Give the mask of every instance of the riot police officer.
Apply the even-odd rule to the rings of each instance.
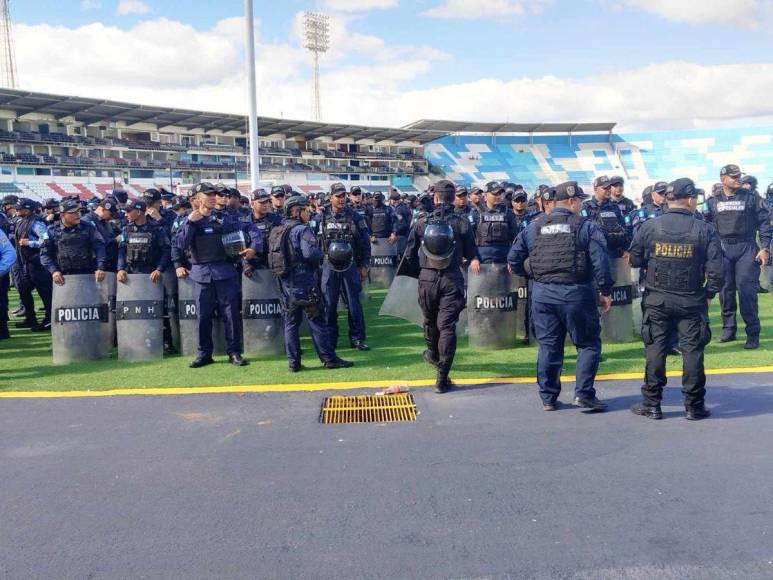
[[[625,181],[622,176],[613,176],[609,178],[610,190],[610,198],[613,203],[617,204],[624,218],[633,212],[637,209],[635,203],[624,195]]]
[[[285,203],[285,220],[279,225],[274,227],[269,235],[269,265],[279,279],[283,310],[285,348],[290,372],[302,371],[299,331],[304,314],[308,322],[315,351],[326,369],[350,368],[354,364],[337,356],[331,328],[327,323],[324,312],[326,302],[322,299],[320,285],[320,264],[324,256],[314,232],[309,226],[309,202],[301,195],[288,197]]]
[[[36,332],[50,330],[52,295],[52,282],[50,274],[46,270],[45,265],[41,263],[41,252],[48,238],[48,228],[36,212],[36,206],[33,200],[26,198],[20,198],[16,206],[15,236],[17,252],[18,276],[15,280],[24,309],[25,317],[23,321],[15,323],[17,328],[27,327]],[[36,317],[32,293],[33,289],[37,291],[44,305],[45,312],[44,319],[38,324]],[[70,206],[75,207],[79,218],[80,204],[75,201],[69,201]]]
[[[518,191],[514,191],[511,198],[511,210],[514,216],[519,229],[519,231],[527,226],[529,221],[528,217],[527,208],[528,196],[526,192],[522,190]]]
[[[610,179],[603,174],[595,179],[593,185],[593,198],[588,199],[583,205],[581,215],[593,221],[602,231],[607,243],[607,247],[610,258],[618,258],[623,257],[630,243],[630,234],[625,220],[617,204],[611,200],[611,186]]]
[[[291,192],[286,192],[286,189],[284,185],[272,186],[270,193],[271,199],[271,208],[273,212],[281,216],[283,215],[285,198]]]
[[[170,266],[171,254],[170,242],[162,223],[146,216],[147,207],[145,202],[137,200],[128,205],[126,212],[128,223],[121,231],[117,260],[117,279],[119,283],[126,283],[129,274],[148,274],[151,281],[155,284],[161,284],[164,271]],[[164,315],[163,322],[163,344],[164,354],[176,354],[176,350],[173,344],[170,318]]]
[[[177,216],[173,211],[163,206],[162,201],[162,195],[160,191],[154,188],[150,188],[144,191],[143,200],[147,207],[148,216],[160,224],[164,230],[167,236],[171,235],[171,228]]]
[[[262,244],[262,251],[258,253],[254,259],[247,261],[243,268],[243,272],[249,277],[254,269],[264,269],[268,267],[268,241],[271,230],[282,223],[282,219],[279,214],[274,213],[270,211],[270,196],[265,190],[257,189],[252,194],[252,219],[257,230],[261,236]]]
[[[492,263],[503,264],[507,262],[507,254],[519,231],[517,219],[502,201],[505,188],[498,183],[489,188],[485,195],[485,205],[480,209],[478,220],[475,225],[475,240],[479,255],[480,263]],[[470,271],[474,274],[479,274],[479,268],[471,266]]]
[[[720,242],[714,227],[695,217],[697,191],[691,179],[680,178],[668,185],[667,192],[669,207],[665,214],[645,222],[637,231],[630,250],[630,266],[647,268],[643,306],[642,336],[646,355],[645,383],[642,389],[643,401],[631,407],[633,413],[654,419],[662,419],[661,402],[663,388],[666,384],[666,358],[670,333],[676,329],[683,358],[682,388],[687,420],[700,420],[711,415],[705,407],[705,390],[704,349],[711,339],[707,303],[723,286],[723,260]]]
[[[740,183],[741,171],[737,165],[727,165],[721,169],[720,175],[723,191],[709,199],[707,205],[706,220],[715,225],[721,241],[724,258],[724,282],[720,295],[723,324],[723,333],[719,342],[730,342],[736,339],[736,291],[739,298],[741,315],[745,323],[747,339],[744,348],[749,349],[759,348],[760,323],[758,313],[757,290],[761,265],[767,263],[770,256],[769,249],[773,233],[767,206],[758,195],[742,188]],[[762,249],[757,246],[758,233]]]
[[[348,196],[348,206],[362,218],[368,229],[368,235],[372,235],[372,228],[371,223],[373,215],[373,196],[364,196],[362,189],[358,186],[354,186],[350,188]]]
[[[474,225],[475,221],[472,215],[472,211],[469,202],[469,192],[467,187],[463,186],[457,186],[455,189],[455,194],[453,202],[453,210],[456,215],[465,220],[472,226]]]
[[[176,245],[183,252],[187,252],[191,266],[189,274],[194,283],[196,306],[198,318],[198,351],[196,359],[189,364],[190,368],[198,368],[213,363],[212,325],[214,312],[217,307],[224,320],[226,347],[230,362],[237,366],[244,366],[248,363],[241,357],[241,326],[239,296],[239,280],[235,260],[239,258],[253,259],[260,249],[261,237],[255,232],[251,235],[245,235],[240,223],[232,216],[224,212],[218,217],[215,213],[216,193],[215,186],[208,182],[202,182],[193,187],[193,194],[196,198],[195,208],[176,234]]]
[[[70,199],[62,201],[60,221],[49,229],[40,253],[40,262],[51,275],[54,284],[65,285],[67,275],[94,274],[97,282],[102,282],[105,277],[105,243],[94,225],[81,219],[81,205],[75,200]]]
[[[119,213],[118,202],[114,198],[108,197],[99,202],[95,210],[91,212],[82,218],[84,222],[88,222],[94,225],[105,243],[105,250],[106,254],[105,267],[105,272],[117,272],[118,249],[121,233],[121,227],[118,218]]]
[[[394,230],[396,237],[396,246],[398,257],[403,256],[407,242],[407,237],[410,230],[412,219],[412,210],[401,199],[400,193],[394,190],[390,194],[389,199],[389,203],[394,213]]]
[[[330,197],[330,207],[323,210],[319,227],[319,233],[325,253],[321,282],[325,303],[326,322],[331,328],[333,344],[337,344],[338,334],[337,310],[339,298],[342,293],[348,310],[348,319],[350,346],[361,351],[367,351],[365,321],[360,298],[363,282],[367,280],[371,252],[367,226],[359,214],[346,206],[346,187],[341,183],[336,183],[331,186]]]
[[[377,191],[374,195],[374,204],[371,209],[370,214],[370,223],[369,225],[371,240],[378,238],[387,238],[390,244],[395,244],[397,240],[397,235],[395,229],[395,217],[394,212],[391,206],[385,204],[384,194]]]
[[[449,376],[456,350],[456,325],[460,314],[465,306],[465,289],[464,279],[460,268],[463,260],[469,261],[470,267],[479,267],[479,260],[471,224],[454,210],[454,203],[457,191],[451,181],[443,180],[435,184],[434,193],[435,210],[431,213],[420,217],[410,232],[404,259],[407,269],[418,272],[418,299],[424,318],[424,336],[427,347],[423,355],[424,360],[437,368],[435,390],[439,393],[447,392],[452,386]]]
[[[47,226],[52,225],[59,220],[59,207],[60,203],[58,199],[52,198],[47,198],[42,205],[45,212],[44,219]]]
[[[582,201],[586,196],[576,182],[570,181],[556,186],[543,192],[542,197],[553,204],[551,212],[538,217],[519,235],[508,256],[508,262],[515,274],[531,277],[532,324],[539,347],[537,362],[538,383],[544,411],[555,411],[560,405],[557,399],[561,390],[560,376],[563,365],[565,337],[568,332],[577,350],[575,396],[574,404],[591,411],[604,411],[607,405],[597,398],[594,383],[601,355],[601,336],[600,319],[597,305],[606,313],[611,305],[610,295],[613,284],[605,239],[599,228],[589,220],[581,216]]]
[[[642,224],[663,214],[667,209],[666,191],[668,187],[668,183],[661,181],[649,187],[649,202],[643,202],[642,207],[635,211],[631,223],[635,233]]]

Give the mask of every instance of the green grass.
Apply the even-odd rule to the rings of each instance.
[[[129,364],[118,361],[114,352],[111,359],[80,365],[53,366],[51,356],[50,335],[32,333],[25,329],[11,329],[13,338],[0,342],[0,391],[39,390],[101,390],[117,388],[180,387],[388,380],[397,383],[403,380],[434,378],[433,370],[420,359],[424,347],[421,331],[418,327],[392,317],[379,317],[378,313],[385,291],[373,291],[364,306],[368,325],[368,342],[373,350],[365,354],[342,347],[338,354],[355,362],[354,368],[334,371],[324,370],[314,354],[310,339],[303,338],[304,363],[310,370],[294,374],[288,373],[286,359],[252,360],[250,366],[237,368],[225,363],[224,357],[218,357],[218,363],[195,371],[188,368],[189,357],[174,356],[155,363]],[[462,382],[464,378],[531,377],[535,375],[536,348],[520,346],[510,350],[486,351],[468,348],[465,338],[461,338],[451,377]],[[720,346],[715,340],[720,331],[717,300],[712,307],[712,328],[715,338],[707,349],[706,363],[708,368],[750,367],[773,364],[773,295],[760,295],[760,310],[763,329],[761,350],[744,352],[741,341]],[[599,373],[643,372],[643,349],[640,341],[624,344],[606,345]],[[574,349],[567,348],[564,373],[573,374],[575,366]],[[345,318],[341,317],[341,344],[348,347]],[[680,368],[680,358],[669,358],[671,370]],[[11,294],[12,311],[17,301],[16,294]]]

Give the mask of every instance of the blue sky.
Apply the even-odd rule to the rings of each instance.
[[[344,40],[335,59],[323,60],[323,73],[339,82],[347,80],[344,71],[372,66],[374,62],[404,66],[413,57],[414,74],[402,73],[392,83],[397,90],[424,91],[463,84],[476,85],[487,79],[505,84],[520,79],[559,78],[568,92],[575,82],[590,90],[598,75],[616,77],[607,88],[614,93],[614,82],[627,83],[626,75],[671,62],[688,63],[708,72],[721,65],[734,67],[734,83],[743,78],[739,64],[747,75],[766,74],[773,52],[773,2],[769,0],[496,0],[466,0],[466,7],[477,3],[483,12],[500,7],[523,8],[523,14],[507,15],[493,13],[487,17],[433,17],[422,13],[450,2],[458,4],[464,0],[364,0],[361,4],[392,4],[393,8],[349,10],[356,0],[277,1],[255,0],[255,13],[260,22],[260,40],[266,47],[300,50],[293,28],[299,11],[322,8],[344,22],[347,32],[384,43],[384,55],[392,48],[404,51],[404,57],[384,56],[377,51],[360,51],[356,42],[350,51]],[[170,0],[13,0],[12,7],[13,20],[25,30],[42,30],[44,25],[74,30],[95,23],[124,31],[161,18],[189,25],[200,31],[211,29],[218,21],[243,15],[243,0],[196,1]],[[640,88],[656,95],[668,80],[661,69],[650,87],[639,77]],[[443,57],[431,57],[423,67],[417,47],[443,52]],[[309,67],[299,65],[290,80],[299,83],[308,78]],[[130,3],[136,10],[118,14],[118,1]],[[172,32],[166,39],[171,46],[182,42]],[[202,36],[199,42],[223,42],[222,38]],[[769,114],[754,108],[753,115]],[[233,36],[241,37],[239,28],[234,28]],[[298,53],[288,58],[298,64]],[[374,70],[374,74],[385,74],[383,68]],[[242,42],[240,37],[225,42]],[[676,77],[684,72],[675,68]],[[564,95],[571,104],[571,94]]]

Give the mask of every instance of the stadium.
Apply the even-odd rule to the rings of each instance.
[[[353,367],[327,366],[309,311],[299,334],[303,365],[290,363],[289,316],[282,276],[264,265],[269,291],[238,269],[241,347],[248,366],[233,364],[225,303],[213,306],[214,361],[198,369],[202,290],[172,257],[162,279],[124,296],[114,271],[109,292],[91,273],[64,279],[88,278],[88,291],[53,289],[53,329],[29,329],[18,279],[7,273],[10,338],[0,341],[0,460],[0,577],[448,578],[455,577],[571,578],[771,578],[772,495],[770,489],[773,398],[773,280],[768,266],[753,281],[761,328],[757,348],[743,349],[743,318],[739,315],[738,340],[724,341],[720,300],[708,300],[705,351],[708,421],[685,421],[689,375],[684,336],[667,358],[669,383],[663,393],[663,421],[646,421],[627,412],[640,398],[652,369],[643,340],[645,269],[631,268],[623,254],[610,259],[612,301],[598,318],[601,350],[593,377],[604,408],[586,408],[573,393],[588,365],[578,335],[565,323],[556,375],[564,403],[539,408],[548,346],[534,328],[533,281],[512,271],[508,252],[504,286],[493,290],[475,281],[467,258],[449,391],[432,392],[442,361],[430,361],[424,278],[404,275],[408,258],[374,234],[369,222],[370,266],[359,293],[368,347],[352,336],[353,297],[342,283],[333,348]],[[758,180],[760,201],[773,180],[773,124],[629,131],[626,119],[553,121],[493,119],[489,111],[465,120],[422,118],[398,127],[321,121],[319,61],[328,51],[327,17],[319,11],[305,13],[305,48],[314,57],[312,120],[259,115],[253,87],[247,115],[194,109],[27,90],[16,83],[8,1],[0,1],[0,64],[5,76],[0,91],[0,199],[18,199],[84,213],[126,192],[121,214],[152,205],[152,194],[164,189],[189,208],[180,221],[181,232],[210,186],[239,192],[249,208],[287,186],[286,200],[324,212],[339,189],[394,197],[395,205],[440,199],[433,189],[448,180],[459,190],[508,188],[508,203],[520,185],[531,203],[571,182],[592,195],[600,180],[619,175],[627,198],[643,208],[655,183],[690,179],[709,193],[733,165]],[[162,354],[162,320],[172,327],[174,354]],[[163,316],[125,315],[145,302],[163,310]],[[323,249],[321,272],[331,261],[323,227],[316,234]],[[39,319],[44,315],[41,293],[29,290]],[[422,214],[414,205],[411,236]],[[686,333],[673,318],[672,334]]]

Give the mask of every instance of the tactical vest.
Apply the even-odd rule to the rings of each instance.
[[[61,227],[57,229],[59,234],[56,240],[57,256],[57,263],[62,274],[73,274],[94,271],[94,260],[92,254],[91,239],[84,227],[77,226],[70,228]]]
[[[619,219],[618,214],[610,209],[599,208],[596,221],[603,232],[608,244],[612,248],[619,248],[625,244],[625,230]]]
[[[511,241],[506,213],[497,211],[491,212],[486,211],[480,214],[480,220],[476,232],[476,243],[478,247],[495,246],[510,245]]]
[[[222,239],[223,224],[219,221],[211,220],[206,226],[198,228],[193,240],[191,260],[192,264],[203,264],[226,261],[226,254]]]
[[[739,192],[729,198],[722,194],[716,197],[714,221],[718,233],[721,238],[735,238],[749,240],[754,240],[756,232],[756,226],[751,214],[754,208],[750,197],[746,194]]]
[[[387,209],[383,206],[379,207],[374,207],[371,222],[371,228],[373,233],[383,233],[386,228],[387,230],[388,220]]]
[[[153,233],[148,231],[143,232],[135,231],[128,231],[126,240],[127,248],[127,261],[133,268],[145,268],[149,266],[155,266],[158,260],[154,261],[153,242]]]
[[[27,246],[22,246],[18,245],[18,241],[29,238],[31,232],[34,224],[39,220],[32,216],[26,218],[22,218],[17,221],[15,227],[15,237],[21,258],[26,261],[33,260],[39,257],[40,249]]]
[[[566,284],[582,284],[590,281],[590,271],[588,255],[587,251],[578,247],[578,233],[585,220],[581,216],[561,214],[547,214],[536,223],[536,236],[529,257],[530,270],[534,280],[543,283]]]
[[[661,219],[657,223],[649,250],[649,257],[647,266],[646,283],[647,288],[658,291],[685,293],[693,293],[698,292],[702,289],[704,282],[704,275],[705,251],[701,244],[698,220],[694,220],[688,233],[667,231]]]
[[[325,250],[327,253],[327,247],[331,241],[342,241],[351,245],[353,249],[355,260],[359,259],[358,245],[355,244],[355,240],[357,229],[349,214],[345,211],[335,215],[330,212],[324,212],[322,219],[322,234]]]

